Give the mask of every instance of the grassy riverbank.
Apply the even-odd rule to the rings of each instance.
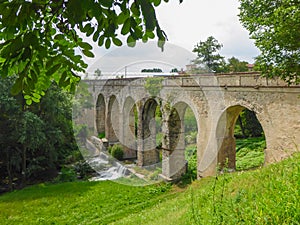
[[[79,182],[55,184],[45,184],[29,187],[23,190],[17,191],[0,196],[0,218],[1,224],[107,224],[111,223],[120,224],[299,224],[300,218],[300,153],[293,157],[277,164],[271,165],[261,169],[227,174],[203,179],[192,183],[187,189],[181,189],[176,186],[162,185],[155,185],[143,187],[126,186],[113,182]]]

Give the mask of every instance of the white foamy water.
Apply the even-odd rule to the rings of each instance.
[[[125,176],[129,174],[129,170],[115,159],[102,152],[97,156],[93,157],[92,159],[88,160],[92,168],[96,171],[98,175],[97,176],[90,179],[90,181],[112,180],[114,180]]]

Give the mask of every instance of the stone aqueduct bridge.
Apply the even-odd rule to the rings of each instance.
[[[184,116],[186,108],[190,107],[196,118],[198,130],[197,139],[197,171],[198,177],[210,176],[216,172],[217,165],[222,164],[228,159],[228,168],[235,168],[235,149],[234,126],[240,112],[245,108],[254,111],[263,128],[266,140],[265,163],[272,163],[287,157],[300,149],[300,85],[289,86],[281,80],[261,78],[257,73],[244,73],[242,74],[213,75],[177,76],[159,78],[161,82],[154,91],[149,91],[152,87],[145,89],[146,78],[136,78],[101,80],[85,80],[93,97],[94,105],[93,110],[86,110],[84,120],[95,133],[105,133],[106,137],[110,143],[119,142],[125,147],[125,157],[136,157],[138,166],[148,166],[156,163],[160,160],[155,141],[156,126],[154,120],[156,107],[160,106],[162,113],[162,130],[163,134],[162,147],[162,173],[166,178],[177,179],[186,170],[186,163],[184,155],[185,144],[184,137]],[[135,117],[137,113],[137,125],[135,125]],[[134,133],[137,128],[137,135]]]

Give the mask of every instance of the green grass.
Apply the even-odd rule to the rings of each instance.
[[[167,185],[156,185],[141,187],[127,186],[112,182],[79,182],[31,186],[25,189],[0,196],[0,224],[137,224],[174,224],[178,225],[197,224],[300,224],[300,153],[277,164],[270,165],[261,169],[226,174],[194,181],[188,189],[181,189],[175,186],[170,191]]]
[[[173,194],[167,193],[170,186],[164,185],[160,185],[144,187],[137,187],[118,184],[113,182],[106,181],[104,182],[79,182],[44,185],[40,185],[29,187],[25,189],[6,194],[0,197],[0,224],[106,224],[120,219],[129,214],[139,212],[145,208],[148,208],[159,202],[169,198]]]
[[[129,215],[115,222],[115,224],[174,224],[178,225],[193,224],[229,224],[261,224],[300,224],[300,154],[297,154],[294,158],[286,160],[276,165],[271,165],[262,169],[242,172],[231,173],[216,177],[206,178],[199,181],[195,181],[187,190],[181,193],[175,198],[170,199],[159,204],[146,209],[138,213]]]
[[[237,150],[236,157],[236,170],[245,170],[257,167],[262,166],[264,162],[264,150],[266,146],[265,138],[263,137],[259,137],[257,138],[237,139],[236,140],[236,152]]]

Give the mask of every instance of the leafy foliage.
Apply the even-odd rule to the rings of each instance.
[[[206,41],[201,41],[197,43],[193,50],[193,52],[197,53],[197,57],[194,61],[194,63],[199,65],[203,64],[208,68],[208,72],[224,72],[225,70],[226,64],[224,58],[219,54],[217,54],[217,51],[221,49],[224,46],[218,42],[214,37],[210,36],[211,37],[208,37]]]
[[[112,146],[111,151],[111,155],[115,158],[119,160],[122,160],[123,158],[124,153],[123,151],[123,147],[121,145],[117,144],[116,144]]]
[[[151,69],[142,69],[141,72],[144,73],[162,73],[163,72],[162,69],[158,68],[155,68]]]
[[[247,109],[244,109],[240,114],[236,123],[235,130],[235,136],[239,138],[255,137],[259,137],[263,136],[263,130],[261,125],[256,116],[254,112]]]
[[[261,70],[263,75],[271,77],[277,76],[291,83],[299,83],[300,81],[299,75],[300,71],[300,44],[299,40],[300,18],[300,9],[298,1],[290,0],[240,0],[240,20],[245,28],[249,31],[252,39],[254,39],[256,46],[261,50],[261,55],[256,58],[256,64],[258,69]]]
[[[232,72],[244,72],[248,71],[248,67],[247,66],[248,62],[244,61],[240,61],[240,60],[234,57],[228,59],[228,63],[229,71]]]
[[[118,46],[122,45],[122,41],[117,37],[122,35],[127,37],[127,45],[135,46],[136,41],[141,39],[145,41],[158,37],[158,46],[163,48],[166,38],[166,34],[160,27],[156,17],[155,8],[162,3],[156,0],[145,1],[141,0],[132,1],[128,0],[103,0],[99,1],[93,0],[83,1],[79,0],[37,1],[20,1],[0,0],[0,69],[2,78],[13,75],[18,75],[12,90],[13,95],[22,91],[28,105],[34,102],[38,102],[54,81],[61,87],[71,91],[75,91],[75,86],[81,78],[75,75],[79,72],[84,72],[87,66],[81,56],[94,57],[91,45],[82,39],[79,33],[91,38],[100,45],[110,49],[112,44]]]
[[[162,88],[162,82],[164,78],[162,77],[149,77],[145,79],[147,80],[146,81],[144,86],[145,88],[149,93],[152,97],[156,97],[160,92]]]
[[[33,182],[46,180],[51,178],[56,175],[56,172],[62,164],[66,163],[68,156],[78,150],[75,140],[73,136],[71,106],[72,103],[70,94],[63,91],[55,84],[50,87],[39,104],[32,104],[30,107],[25,105],[24,99],[20,95],[14,96],[9,95],[9,91],[16,77],[10,77],[1,79],[0,102],[0,161],[0,187],[8,186],[11,189],[24,185],[28,182]]]

